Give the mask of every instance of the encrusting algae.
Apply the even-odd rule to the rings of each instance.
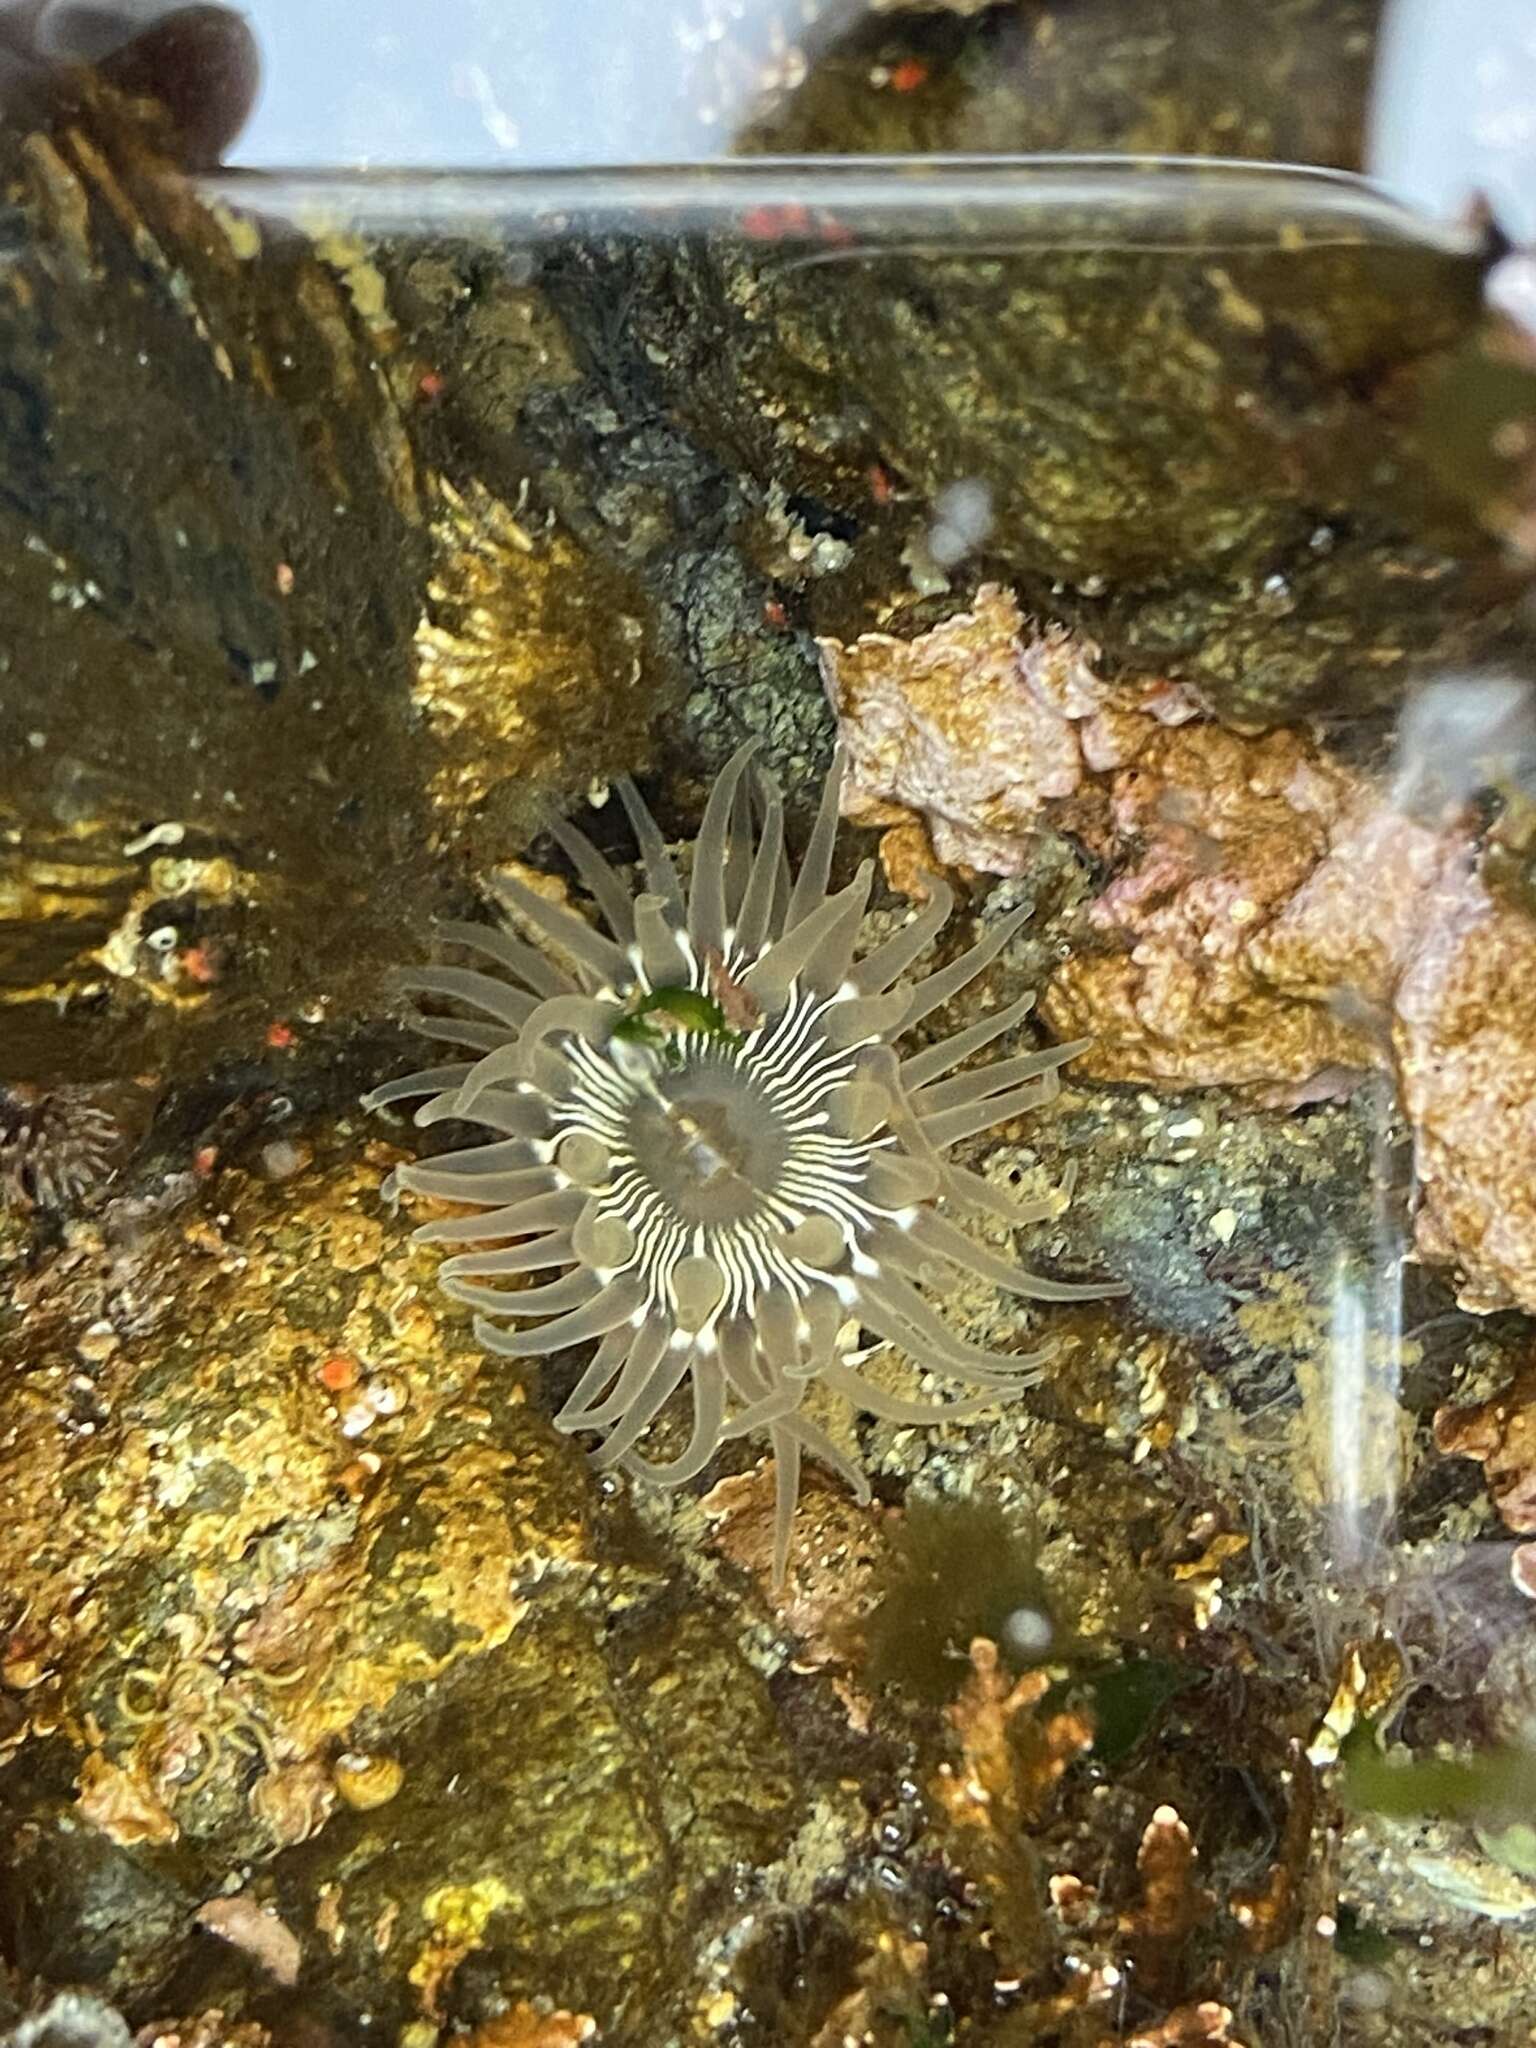
[[[723,1440],[766,1428],[776,1462],[775,1579],[784,1576],[803,1453],[820,1457],[867,1499],[869,1482],[802,1409],[818,1379],[860,1409],[905,1424],[975,1415],[1037,1378],[1042,1354],[993,1351],[962,1340],[938,1316],[919,1284],[947,1265],[1027,1299],[1075,1302],[1118,1290],[1031,1275],[964,1234],[943,1206],[1035,1223],[1052,1204],[1022,1204],[946,1156],[949,1148],[1047,1101],[1073,1043],[955,1070],[1023,1021],[1029,996],[901,1059],[893,1041],[962,991],[1004,947],[1028,913],[1006,917],[957,961],[913,984],[902,979],[948,921],[954,895],[935,878],[926,907],[870,955],[853,958],[874,877],[868,861],[842,892],[828,894],[842,764],[835,763],[798,873],[785,855],[782,795],[753,764],[751,742],[729,761],[708,798],[686,893],[657,826],[632,784],[618,785],[638,842],[644,886],[637,897],[587,838],[562,821],[551,828],[602,915],[607,933],[508,874],[498,879],[503,901],[540,943],[473,923],[442,926],[444,941],[491,964],[413,969],[404,985],[445,1008],[414,1014],[419,1028],[476,1056],[393,1080],[367,1097],[370,1108],[425,1096],[417,1124],[469,1119],[492,1131],[490,1142],[396,1170],[400,1186],[478,1211],[423,1226],[420,1241],[475,1246],[445,1262],[443,1286],[478,1311],[478,1338],[501,1355],[534,1358],[599,1339],[595,1355],[555,1420],[562,1430],[606,1433],[596,1461],[669,1486],[697,1477]],[[861,1376],[850,1324],[981,1390],[945,1406],[899,1399]],[[638,1448],[671,1395],[688,1382],[694,1422],[687,1448],[663,1465]],[[530,1287],[505,1282],[551,1268],[566,1271]]]

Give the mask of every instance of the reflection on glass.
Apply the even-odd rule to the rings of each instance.
[[[1287,6],[1239,79],[1220,72],[1222,5],[1193,61],[1106,1],[1055,6],[681,20],[685,62],[624,99],[611,9],[538,43],[546,12],[259,19],[271,92],[240,167],[183,177],[214,154],[119,83],[7,68],[0,430],[0,2043],[57,1999],[82,1999],[98,2037],[309,2048],[573,2048],[1264,2044],[1522,2037],[1536,1963],[1529,1602],[1536,1587],[1536,1129],[1532,362],[1485,302],[1485,239],[1420,217],[1355,175],[1250,156],[1356,160],[1364,8]],[[1129,153],[733,159],[741,93],[790,84],[783,134],[855,72],[850,112],[948,138],[980,104],[998,136],[1112,129]],[[577,90],[629,114],[564,172]],[[319,93],[330,154],[435,158],[435,174],[315,163]],[[935,1416],[943,1366],[970,1391]]]

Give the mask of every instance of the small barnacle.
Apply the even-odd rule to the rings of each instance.
[[[873,880],[868,861],[844,890],[828,895],[842,762],[834,764],[799,871],[786,859],[782,795],[752,764],[749,743],[724,768],[707,801],[686,892],[656,824],[631,783],[618,785],[638,844],[644,889],[636,896],[586,837],[561,820],[551,826],[607,926],[606,932],[509,875],[498,880],[504,902],[567,966],[511,930],[447,923],[440,936],[489,964],[411,969],[404,986],[455,1013],[413,1013],[419,1028],[471,1055],[385,1084],[366,1099],[375,1108],[419,1096],[418,1125],[465,1119],[487,1127],[489,1142],[397,1170],[403,1187],[483,1211],[423,1226],[418,1241],[474,1246],[444,1262],[444,1288],[476,1310],[479,1341],[507,1357],[541,1356],[598,1340],[595,1353],[555,1420],[562,1430],[604,1433],[596,1461],[668,1486],[695,1478],[723,1440],[765,1429],[776,1459],[775,1576],[785,1570],[802,1455],[821,1458],[867,1499],[868,1481],[802,1411],[807,1388],[818,1379],[864,1411],[907,1424],[972,1416],[1035,1380],[1042,1355],[995,1352],[960,1339],[937,1314],[920,1285],[947,1264],[1026,1299],[1075,1302],[1120,1290],[1030,1275],[966,1235],[944,1210],[983,1210],[1024,1225],[1051,1213],[1053,1203],[1021,1204],[945,1156],[950,1147],[1047,1100],[1070,1044],[955,1071],[1026,1016],[1028,997],[902,1059],[892,1041],[954,997],[1000,953],[1027,913],[1007,917],[954,963],[911,984],[902,979],[946,924],[954,899],[941,881],[905,927],[860,960],[854,955]],[[935,1371],[981,1389],[945,1406],[900,1399],[864,1379],[839,1339],[850,1319]],[[694,1404],[691,1440],[669,1463],[655,1464],[639,1449],[657,1415],[686,1381]],[[506,1281],[543,1270],[558,1274],[528,1287]]]

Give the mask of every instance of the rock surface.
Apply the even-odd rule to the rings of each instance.
[[[202,208],[172,176],[154,115],[87,85],[0,136],[19,282],[2,313],[4,758],[0,899],[0,2037],[37,2048],[53,2020],[164,2048],[440,2048],[627,2048],[1153,2042],[1416,2039],[1425,2013],[1512,2040],[1530,2002],[1530,1943],[1522,1847],[1500,1820],[1345,1810],[1350,1744],[1381,1718],[1414,1755],[1507,1742],[1528,1711],[1528,1592],[1469,1450],[1511,1507],[1522,1495],[1526,1318],[1467,1315],[1404,1247],[1456,1258],[1481,1304],[1529,1296],[1526,968],[1532,849],[1517,720],[1499,765],[1411,803],[1366,729],[1320,736],[1291,714],[1395,706],[1419,662],[1522,646],[1529,363],[1481,313],[1482,256],[1245,212],[1251,188],[1207,179],[1161,251],[1076,214],[1068,241],[1025,248],[967,213],[897,249],[819,193],[673,238],[583,221],[557,243],[432,232],[379,245]],[[1122,1278],[1125,1302],[1017,1305],[977,1282],[943,1308],[977,1342],[1056,1346],[1047,1378],[990,1416],[928,1428],[826,1414],[874,1482],[869,1505],[814,1474],[786,1587],[767,1568],[774,1475],[749,1439],[675,1496],[597,1478],[551,1425],[571,1368],[486,1361],[381,1188],[409,1126],[365,1124],[356,1096],[413,1058],[383,1018],[382,969],[423,951],[426,911],[478,914],[484,873],[505,859],[567,888],[536,803],[586,791],[590,829],[628,859],[609,776],[647,769],[666,829],[686,840],[712,768],[749,731],[788,784],[794,837],[833,737],[818,653],[865,748],[856,794],[906,887],[944,856],[973,870],[942,959],[1016,907],[1031,913],[975,992],[983,1008],[1040,987],[1050,1027],[1100,1033],[1058,1094],[968,1161],[1049,1213],[995,1248],[1040,1271]],[[1375,8],[1294,0],[1266,10],[1078,1],[828,14],[742,146],[1156,147],[1354,163]],[[918,1397],[915,1365],[877,1356],[879,1383]]]
[[[1282,1104],[1347,1092],[1373,1071],[1394,1076],[1414,1135],[1419,1194],[1413,1236],[1422,1256],[1458,1265],[1467,1307],[1536,1306],[1535,1054],[1523,998],[1536,937],[1528,907],[1497,889],[1504,849],[1478,827],[1468,805],[1484,763],[1523,759],[1528,696],[1446,685],[1414,706],[1391,777],[1367,775],[1299,728],[1242,736],[1196,716],[1186,695],[1165,686],[1107,685],[1096,672],[1097,650],[1027,623],[1010,596],[984,585],[970,610],[911,639],[867,634],[848,647],[823,641],[823,665],[850,765],[843,810],[856,821],[883,825],[887,873],[917,894],[926,868],[955,863],[1009,876],[1026,871],[1041,835],[1071,835],[1101,864],[1101,885],[1083,917],[1081,942],[1051,976],[1041,1010],[1057,1037],[1091,1039],[1079,1069],[1111,1080],[1258,1088]],[[1464,709],[1449,725],[1451,695]]]

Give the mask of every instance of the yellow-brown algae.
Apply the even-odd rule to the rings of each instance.
[[[441,805],[460,816],[509,779],[548,776],[553,762],[570,781],[598,778],[636,756],[645,740],[654,701],[642,687],[643,626],[616,588],[597,598],[599,570],[566,535],[531,517],[525,519],[478,482],[461,491],[438,479],[432,527],[435,557],[425,610],[416,634],[417,675],[413,695],[444,757],[433,787]]]
[[[376,1234],[379,1166],[318,1144],[314,1170],[281,1186],[230,1169],[218,1184],[221,1223],[145,1243],[137,1279],[119,1262],[117,1283],[138,1288],[139,1325],[93,1368],[103,1423],[94,1438],[70,1430],[63,1393],[78,1368],[77,1330],[94,1322],[89,1256],[77,1257],[37,1330],[27,1373],[0,1379],[0,1471],[8,1506],[0,1627],[6,1684],[28,1700],[32,1721],[100,1729],[88,1805],[112,1829],[144,1830],[119,1792],[134,1784],[151,1831],[208,1827],[250,1813],[265,1835],[299,1839],[323,1818],[312,1800],[278,1795],[305,1760],[327,1754],[366,1707],[385,1712],[401,1690],[507,1640],[524,1612],[519,1586],[551,1569],[588,1569],[580,1461],[516,1400],[494,1417],[464,1398],[483,1366],[425,1286],[431,1267],[393,1232]],[[385,1449],[359,1470],[316,1365],[341,1350],[364,1359],[393,1394]],[[151,1614],[122,1610],[120,1587],[136,1579],[155,1588]],[[383,1539],[408,1514],[413,1540]],[[364,1240],[380,1247],[361,1265],[349,1249]],[[80,1323],[70,1319],[73,1288],[85,1293]],[[453,1415],[452,1451],[435,1433]]]

